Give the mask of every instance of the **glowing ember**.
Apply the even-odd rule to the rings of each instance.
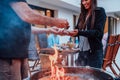
[[[56,64],[58,56],[58,52],[56,48],[57,47],[54,47],[55,53],[54,55],[50,55],[49,57],[51,64],[51,76],[50,80],[67,80],[65,79],[64,78],[64,73],[65,75],[64,70],[63,68],[58,68],[58,66]]]
[[[59,79],[62,80],[95,80],[93,79],[84,79],[80,78],[77,76],[68,76],[70,77],[65,76],[64,79]],[[48,77],[50,76],[39,79],[40,80],[53,80]],[[54,78],[54,80],[55,80],[55,79]]]

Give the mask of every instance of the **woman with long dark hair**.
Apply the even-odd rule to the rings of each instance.
[[[75,30],[71,31],[63,31],[62,30],[63,34],[67,34],[67,35],[76,37],[77,35],[79,38],[79,46],[80,50],[78,58],[76,61],[77,65],[84,66],[89,66],[97,68],[101,68],[103,60],[103,51],[102,40],[104,28],[105,23],[106,19],[106,17],[105,10],[101,7],[97,7],[97,0],[81,0],[81,11],[78,21],[77,25]]]

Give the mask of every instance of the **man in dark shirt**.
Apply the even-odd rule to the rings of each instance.
[[[41,29],[33,27],[33,28],[30,27],[30,23],[33,24],[39,24],[43,25],[56,26],[60,28],[64,28],[68,26],[68,22],[65,20],[64,19],[50,18],[46,16],[43,16],[31,9],[27,4],[25,0],[3,0],[1,1],[0,2],[0,80],[20,80],[27,76],[20,76],[24,73],[21,74],[21,69],[23,65],[23,62],[25,62],[27,57],[28,57],[28,49],[30,38],[31,30],[31,28],[33,32],[37,32],[37,33],[41,32]],[[47,29],[49,30],[44,30],[50,32],[51,32],[51,29]],[[25,67],[23,68],[26,69]],[[22,70],[24,71],[26,70]]]

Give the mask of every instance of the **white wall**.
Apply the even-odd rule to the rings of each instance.
[[[64,2],[74,5],[78,7],[80,7],[80,1],[82,0],[61,0]]]
[[[120,0],[98,0],[98,5],[104,7],[107,12],[115,12],[120,11]]]
[[[35,0],[37,1],[31,0],[27,0],[28,3],[33,5],[41,7],[50,9],[57,10],[57,7],[53,5],[50,5],[40,1],[41,0]]]

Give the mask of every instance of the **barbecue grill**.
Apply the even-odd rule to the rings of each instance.
[[[112,76],[111,75],[107,73],[102,70],[95,68],[89,67],[85,66],[87,67],[64,67],[65,71],[65,77],[71,77],[67,80],[114,80]],[[31,80],[50,80],[50,70],[43,70],[45,71],[40,71],[34,74],[31,78]],[[61,80],[63,80],[62,78]]]

